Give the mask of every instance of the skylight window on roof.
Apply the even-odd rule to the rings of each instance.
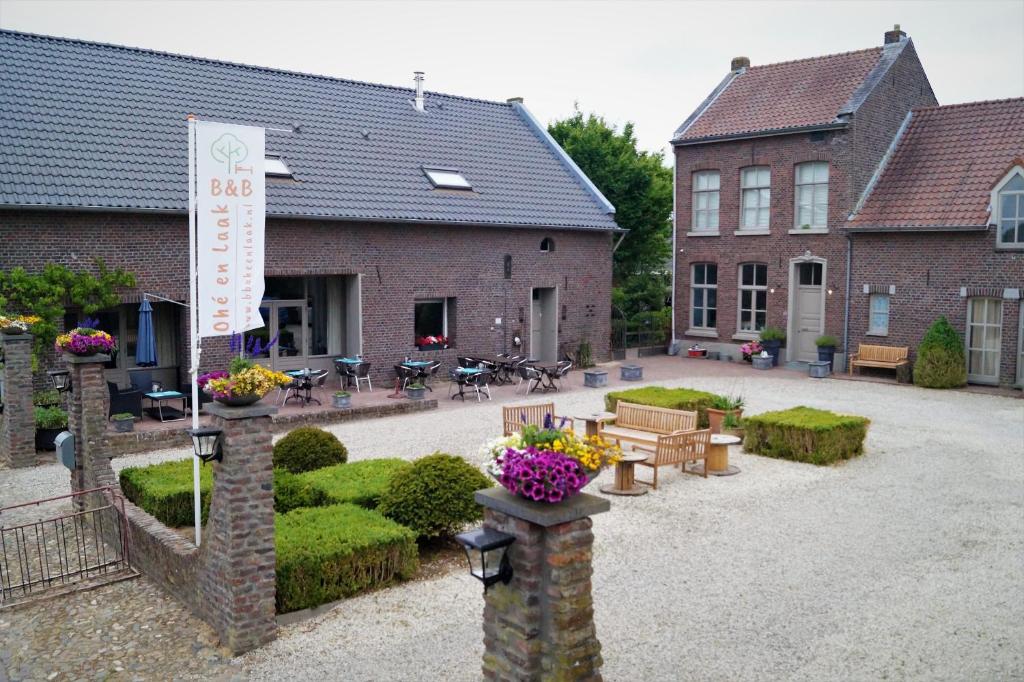
[[[472,186],[458,170],[448,169],[443,169],[423,168],[424,172],[435,188],[471,190]]]
[[[288,178],[293,177],[293,173],[284,161],[279,156],[269,155],[265,155],[265,175],[272,177],[284,177]]]

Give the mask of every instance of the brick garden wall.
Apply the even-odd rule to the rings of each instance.
[[[960,295],[961,288],[996,288],[1001,293],[1004,288],[1024,289],[1024,252],[995,250],[996,237],[993,228],[983,232],[957,233],[863,233],[855,235],[850,316],[850,344],[868,343],[911,346],[911,357],[928,327],[940,315],[944,315],[963,337],[966,331],[967,299]],[[1000,383],[1011,384],[1015,381],[1019,332],[1020,300],[1004,300]],[[890,296],[889,333],[884,337],[867,335],[869,295],[863,293],[863,286],[887,288],[895,285],[895,294]]]
[[[559,304],[565,306],[565,320],[560,322],[559,342],[574,344],[588,338],[598,361],[609,358],[611,267],[611,236],[605,232],[422,225],[399,225],[271,219],[267,221],[266,271],[268,276],[362,274],[363,355],[374,364],[375,380],[390,376],[391,366],[407,355],[438,356],[453,365],[457,354],[501,351],[514,334],[529,338],[530,287],[559,287]],[[137,274],[138,292],[144,291],[183,301],[187,299],[187,222],[183,216],[95,213],[9,211],[0,213],[0,268],[24,267],[36,271],[48,262],[62,263],[73,269],[90,268],[95,258],[103,258],[108,266],[125,268]],[[414,298],[457,297],[456,349],[420,354],[413,345]],[[227,343],[218,339],[204,341],[203,370],[221,367],[229,357]],[[555,251],[542,254],[539,243],[546,235],[555,239]],[[513,256],[512,279],[504,279],[503,259],[507,253]],[[188,340],[188,315],[182,315],[182,339]],[[183,380],[188,356],[186,345],[181,351]],[[504,318],[505,328],[493,328],[496,317]],[[524,308],[522,324],[518,322],[520,308]]]

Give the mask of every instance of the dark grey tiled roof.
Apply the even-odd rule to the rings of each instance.
[[[104,208],[184,212],[187,207],[187,113],[195,113],[199,118],[279,128],[299,127],[296,133],[267,131],[267,153],[280,153],[295,173],[295,181],[267,180],[268,215],[430,222],[449,222],[615,229],[613,209],[521,106],[427,92],[425,114],[413,110],[413,90],[72,40],[0,30],[0,205]],[[459,169],[474,187],[474,193],[434,189],[420,168],[425,166]]]

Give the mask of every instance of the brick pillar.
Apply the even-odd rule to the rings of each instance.
[[[104,373],[104,364],[111,356],[100,354],[83,357],[65,354],[63,359],[68,366],[71,376],[71,390],[68,396],[68,429],[75,437],[75,468],[71,473],[72,492],[118,484],[108,461],[100,463],[101,459],[109,460],[109,453],[104,445],[108,423],[109,396]],[[84,500],[78,500],[79,507],[84,504]]]
[[[5,351],[2,375],[4,382],[4,409],[0,424],[0,468],[12,468],[34,466],[36,460],[34,407],[32,401],[33,387],[31,357],[33,337],[28,334],[10,335],[0,333],[0,343]]]
[[[485,679],[505,682],[528,680],[601,680],[601,645],[596,636],[591,589],[593,535],[591,516],[611,509],[608,500],[585,494],[556,505],[537,503],[514,496],[499,487],[476,492],[476,500],[485,507],[484,526],[517,536],[508,551],[514,574],[510,583],[493,585],[485,595],[483,675]]]
[[[220,636],[222,643],[236,655],[256,648],[276,637],[275,605],[276,583],[275,566],[271,416],[277,409],[270,406],[232,407],[211,403],[203,408],[212,418],[212,426],[222,430],[223,460],[214,464],[214,484],[208,521],[202,543],[204,559],[199,588],[212,624]]]

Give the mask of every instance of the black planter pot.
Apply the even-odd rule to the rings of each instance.
[[[782,342],[778,340],[769,340],[760,342],[763,349],[771,356],[773,367],[778,366],[779,362],[780,349],[782,344]]]
[[[37,428],[35,432],[35,446],[36,450],[45,450],[54,451],[56,448],[54,443],[55,439],[64,429],[39,429]]]
[[[830,371],[834,371],[834,364],[835,346],[818,346],[818,360],[822,362],[828,362],[829,364]]]
[[[432,344],[424,344],[418,346],[418,350],[423,351],[437,350],[441,350],[445,348],[444,344],[440,343],[436,343]]]

